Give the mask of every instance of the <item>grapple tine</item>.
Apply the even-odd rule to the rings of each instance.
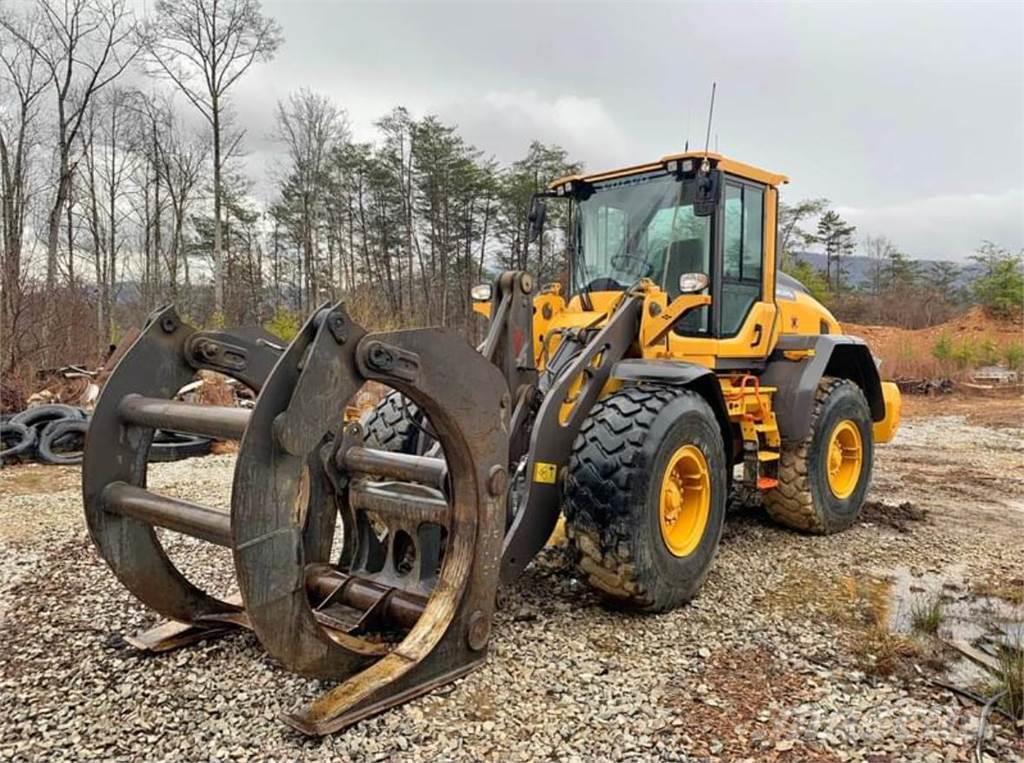
[[[84,506],[90,534],[98,550],[121,582],[140,600],[164,616],[183,623],[194,623],[200,616],[235,611],[238,607],[210,596],[188,581],[167,557],[150,523],[130,515],[106,510],[104,492],[108,486],[117,482],[140,488],[145,487],[147,456],[154,429],[125,422],[119,411],[121,401],[129,395],[168,399],[193,378],[196,369],[186,362],[183,347],[195,330],[182,322],[173,307],[167,306],[152,313],[143,330],[112,372],[97,403],[86,439],[82,477]]]
[[[237,332],[201,332],[182,322],[172,305],[155,309],[133,341],[119,353],[119,359],[104,386],[87,433],[82,476],[83,498],[87,524],[95,546],[121,582],[141,601],[171,621],[127,639],[147,651],[163,651],[247,625],[239,601],[212,597],[187,580],[169,559],[152,528],[161,526],[221,545],[232,545],[230,526],[226,513],[181,500],[168,498],[145,491],[148,453],[155,428],[232,437],[242,435],[250,413],[241,409],[191,405],[170,400],[202,368],[216,369],[258,390],[283,350],[279,339],[261,329],[241,329]]]

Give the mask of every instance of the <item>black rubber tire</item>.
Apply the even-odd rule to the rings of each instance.
[[[0,463],[15,459],[29,458],[33,455],[35,445],[37,441],[37,433],[35,429],[15,421],[11,419],[0,423]]]
[[[726,510],[727,488],[727,460],[722,435],[714,413],[705,399],[693,391],[654,385],[626,386],[596,404],[574,443],[564,486],[564,507],[570,550],[581,574],[611,603],[651,613],[673,609],[691,600],[704,581],[718,549]],[[697,445],[705,457],[710,472],[711,502],[707,525],[698,546],[684,558],[670,553],[661,534],[659,507],[662,476],[673,453],[685,444]]]
[[[52,422],[64,420],[84,420],[87,416],[86,412],[82,409],[74,406],[62,404],[46,404],[29,408],[13,416],[11,420],[29,427],[34,427],[40,430]]]
[[[46,464],[59,465],[71,465],[81,463],[84,450],[84,441],[90,422],[82,419],[63,419],[48,423],[43,428],[39,437],[36,454],[39,461]],[[76,438],[81,440],[81,449],[73,451],[69,454],[60,451],[67,441]]]
[[[386,396],[371,410],[362,416],[361,423],[366,447],[406,454],[417,454],[423,418],[417,406],[398,392],[394,391]]]
[[[154,434],[154,438],[149,450],[148,462],[169,462],[181,460],[187,458],[204,456],[210,453],[213,441],[209,438],[193,435],[157,430]]]
[[[809,433],[803,441],[783,445],[779,465],[779,486],[764,493],[764,506],[772,519],[790,528],[813,534],[830,534],[842,531],[856,522],[870,484],[873,465],[873,425],[869,406],[860,386],[849,380],[824,376],[816,392]],[[839,499],[833,493],[828,484],[826,451],[831,434],[838,423],[847,419],[854,421],[861,435],[863,452],[861,473],[856,488],[846,499]]]

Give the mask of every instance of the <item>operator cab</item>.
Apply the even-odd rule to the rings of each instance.
[[[586,304],[596,292],[622,291],[646,277],[657,284],[673,299],[684,292],[711,295],[712,304],[688,313],[675,327],[677,335],[730,337],[738,334],[756,302],[773,302],[774,276],[775,223],[777,212],[777,186],[788,179],[717,155],[692,152],[665,157],[659,162],[600,174],[571,176],[554,181],[547,195],[568,198],[572,204],[570,292]]]

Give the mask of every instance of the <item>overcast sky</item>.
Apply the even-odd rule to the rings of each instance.
[[[252,70],[232,94],[256,172],[265,161],[275,102],[303,85],[326,94],[347,110],[356,138],[372,138],[372,122],[395,105],[406,105],[417,117],[431,112],[458,126],[468,141],[505,163],[521,157],[532,139],[561,144],[593,170],[646,161],[703,141],[711,81],[719,82],[713,130],[722,153],[791,176],[784,199],[827,196],[862,234],[885,234],[911,256],[963,259],[985,238],[1012,249],[1024,248],[1024,3],[793,3],[571,4],[276,2],[264,1],[264,10],[282,24],[286,40],[274,63]]]

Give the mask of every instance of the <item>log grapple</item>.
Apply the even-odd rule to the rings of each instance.
[[[172,307],[157,310],[115,368],[95,409],[83,467],[83,490],[88,529],[97,548],[117,577],[136,597],[169,621],[128,640],[137,647],[159,652],[243,627],[252,630],[269,654],[290,670],[341,684],[284,719],[305,734],[327,734],[469,672],[485,658],[494,607],[505,518],[510,393],[499,371],[458,335],[432,329],[367,334],[339,304],[318,309],[286,348],[273,336],[254,330],[233,333],[198,331],[182,322]],[[240,440],[229,512],[147,490],[147,450],[157,429]],[[365,447],[359,423],[345,421],[344,410],[365,382],[372,380],[394,387],[426,414],[443,458],[393,453]],[[155,531],[158,526],[231,549],[240,596],[217,599],[194,585],[172,564]],[[202,368],[237,378],[260,392],[253,410],[182,403],[171,399]]]

